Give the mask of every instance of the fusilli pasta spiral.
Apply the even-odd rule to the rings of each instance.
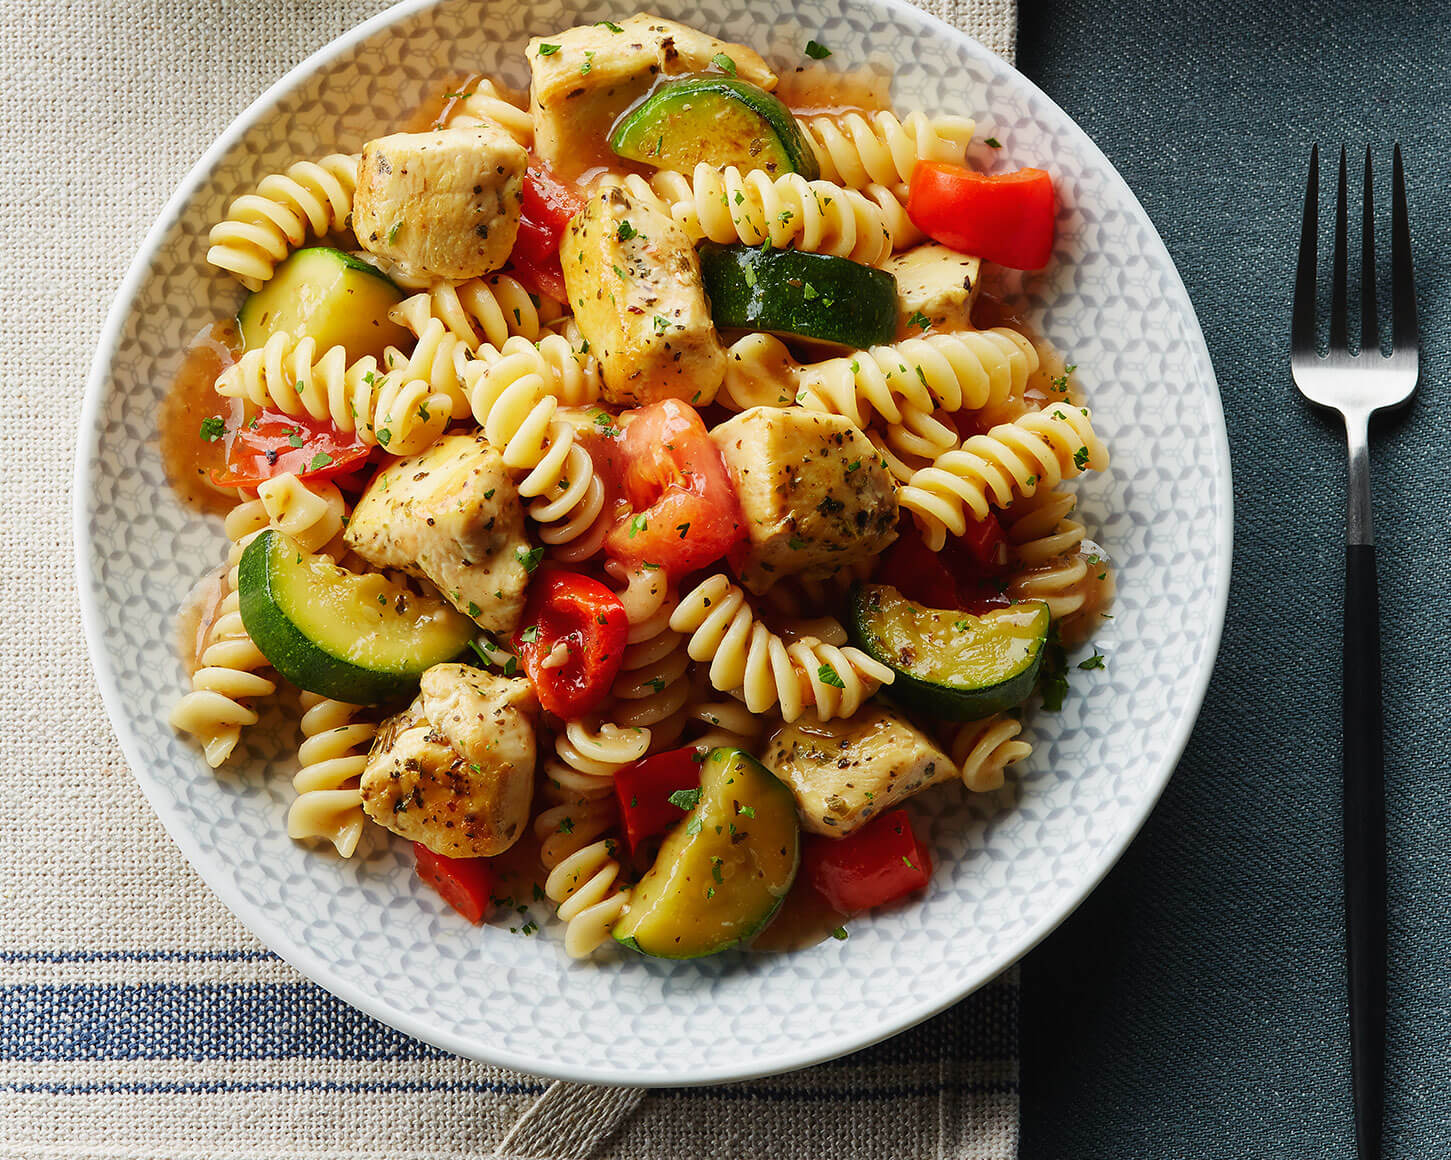
[[[486,79],[480,79],[468,86],[468,92],[453,104],[437,125],[442,129],[467,128],[483,123],[492,124],[502,129],[528,150],[533,145],[533,121],[529,111],[520,108],[504,97],[493,83]]]
[[[960,768],[963,781],[967,788],[975,792],[987,792],[1003,786],[1005,766],[1020,760],[1032,752],[1032,747],[1028,742],[1018,739],[1022,729],[1021,722],[1003,712],[984,719],[964,723],[954,730],[948,748],[953,760]]]
[[[341,857],[352,858],[368,820],[362,808],[359,780],[367,764],[368,748],[377,730],[377,723],[369,719],[364,708],[305,691],[301,696],[303,741],[298,751],[300,766],[292,781],[298,794],[287,815],[287,832],[292,839],[324,839],[331,842]]]
[[[400,457],[417,453],[436,440],[449,423],[454,408],[449,394],[433,392],[428,382],[419,379],[405,380],[399,373],[385,374],[371,355],[348,364],[345,350],[337,345],[318,357],[311,337],[296,341],[285,332],[273,335],[262,348],[247,352],[218,378],[215,389],[222,397],[245,397],[257,406],[274,408],[288,415],[307,414],[316,419],[329,419],[345,432],[356,432],[364,444],[381,446]]]
[[[268,516],[260,499],[243,500],[226,516],[225,531],[231,543],[224,582],[226,592],[217,609],[199,656],[190,691],[174,707],[169,719],[174,728],[194,736],[202,743],[208,764],[214,768],[225,762],[239,740],[242,727],[255,723],[259,717],[247,702],[273,694],[277,683],[259,672],[269,664],[247,632],[241,618],[237,588],[237,565],[247,544],[268,525]]]
[[[869,114],[822,115],[798,120],[798,124],[816,156],[823,179],[857,190],[870,184],[893,187],[909,183],[916,163],[920,159],[962,164],[976,127],[972,119],[955,116],[930,117],[919,110],[902,120],[885,110]]]
[[[320,237],[348,226],[361,156],[332,154],[315,161],[297,161],[284,172],[265,176],[255,191],[236,198],[228,208],[226,217],[210,229],[207,261],[235,276],[248,290],[256,291],[271,278],[277,266],[309,237]]]
[[[545,887],[546,896],[558,904],[557,917],[566,922],[565,949],[572,958],[584,958],[604,944],[615,924],[628,906],[630,895],[629,889],[619,883],[620,869],[615,840],[606,838],[582,847],[557,864],[549,873]]]
[[[515,278],[499,273],[458,283],[436,281],[426,290],[411,296],[389,312],[390,320],[409,329],[420,338],[431,319],[439,320],[454,338],[471,348],[482,341],[501,347],[510,337],[520,336],[532,342],[545,333],[543,324],[561,317],[562,307],[552,299],[531,294]]]
[[[682,227],[694,242],[706,238],[719,243],[769,244],[774,247],[833,254],[869,264],[879,264],[891,255],[894,241],[881,209],[863,194],[822,181],[812,182],[793,172],[773,178],[761,169],[742,174],[734,165],[721,171],[701,162],[690,177],[671,171],[659,171],[648,180],[634,176],[625,179],[626,188],[646,201],[653,197]]]
[[[968,512],[976,519],[986,518],[991,506],[1006,507],[1018,496],[1031,496],[1040,488],[1054,488],[1063,478],[1073,478],[1086,469],[1102,470],[1108,463],[1108,453],[1094,431],[1087,410],[1054,403],[1043,410],[1025,414],[1013,422],[994,426],[987,434],[970,436],[959,448],[942,454],[930,465],[915,472],[908,483],[899,490],[899,505],[914,514],[927,546],[936,552],[942,548],[948,531],[960,536],[965,530]]]
[[[709,661],[708,676],[714,689],[739,696],[752,712],[763,712],[778,704],[784,721],[793,722],[811,705],[823,720],[850,715],[882,685],[892,683],[894,672],[854,647],[841,648],[807,637],[788,645],[756,616],[743,591],[722,574],[711,576],[682,598],[670,622],[672,629],[691,634],[688,649],[693,660]]]
[[[1085,537],[1084,525],[1072,517],[1077,498],[1067,492],[1056,489],[1018,500],[1000,517],[1009,546],[1009,558],[1016,570],[1007,586],[1007,594],[1016,600],[1041,600],[1047,604],[1064,643],[1071,647],[1092,625],[1078,625],[1106,606],[1112,598],[1114,583],[1112,566]]]

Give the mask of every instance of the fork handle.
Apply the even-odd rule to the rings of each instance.
[[[1375,548],[1372,543],[1347,544],[1344,616],[1343,729],[1343,800],[1344,860],[1352,1066],[1358,1160],[1379,1160],[1381,1147],[1386,1014],[1386,881],[1384,785],[1379,617]]]

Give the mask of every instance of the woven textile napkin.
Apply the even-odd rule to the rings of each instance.
[[[1017,1154],[1016,975],[991,985],[940,1018],[869,1051],[800,1073],[726,1087],[648,1092],[557,1084],[454,1057],[384,1027],[332,998],[269,953],[213,898],[164,833],[128,772],[96,692],[79,624],[69,527],[75,429],[86,372],[105,312],[128,263],[171,190],[207,144],[267,85],[319,46],[385,6],[372,0],[133,0],[57,5],[45,0],[8,0],[0,9],[0,60],[8,98],[0,112],[0,251],[8,285],[0,301],[0,440],[9,452],[0,458],[0,850],[4,866],[0,937],[0,1158],[65,1157],[438,1160],[492,1155],[573,1158],[737,1157],[998,1160]],[[1011,59],[1017,20],[1014,0],[935,0],[925,6]]]

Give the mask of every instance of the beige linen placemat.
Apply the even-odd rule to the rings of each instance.
[[[0,848],[5,866],[0,922],[0,1157],[197,1157],[401,1159],[504,1155],[639,1157],[953,1157],[1000,1160],[1017,1154],[1016,982],[1003,979],[937,1020],[863,1056],[751,1085],[650,1093],[556,1085],[441,1053],[380,1026],[327,996],[261,947],[212,896],[166,836],[128,772],[95,688],[78,617],[70,531],[71,475],[82,388],[103,318],[128,263],[172,189],[204,148],[253,97],[310,52],[387,5],[371,0],[117,0],[87,4],[8,0],[0,8],[0,57],[6,99],[0,109],[1,366],[0,455]],[[923,5],[1011,59],[1016,31],[1015,0],[934,0]]]

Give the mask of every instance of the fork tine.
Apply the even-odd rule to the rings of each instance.
[[[1329,336],[1329,346],[1331,350],[1344,350],[1348,348],[1347,321],[1347,174],[1346,151],[1343,145],[1340,152],[1333,255],[1332,296]]]
[[[1361,351],[1379,352],[1379,332],[1376,295],[1376,262],[1374,238],[1374,213],[1372,187],[1372,164],[1371,149],[1367,145],[1364,174],[1363,193],[1361,276],[1361,294],[1362,318]]]
[[[1311,154],[1303,214],[1292,318],[1292,350],[1296,353],[1315,353],[1318,347],[1316,328],[1316,293],[1318,225],[1318,145],[1313,145]]]
[[[1394,149],[1393,170],[1392,262],[1392,320],[1393,348],[1396,353],[1407,351],[1414,353],[1418,345],[1418,330],[1414,280],[1406,196],[1400,146],[1397,142]]]

